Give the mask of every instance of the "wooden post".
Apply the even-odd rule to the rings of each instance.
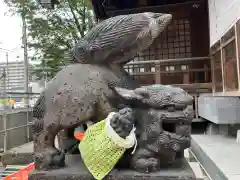
[[[215,71],[215,66],[214,57],[213,59],[214,54],[212,54],[210,59],[211,63],[211,68],[212,82],[212,91],[213,93],[216,92],[216,86]]]
[[[189,84],[190,83],[189,80],[189,72],[185,73],[183,73],[183,84]]]
[[[196,117],[194,118],[198,119],[199,118],[198,107],[198,94],[196,93],[194,97],[195,99],[194,104],[195,102],[195,115]]]
[[[204,74],[205,80],[205,82],[208,82],[209,77],[208,76],[208,66],[205,62],[204,65],[204,72],[205,76]]]
[[[240,91],[240,61],[239,63],[240,59],[240,21],[239,19],[235,25],[235,35],[236,49],[236,53],[237,65],[238,81],[238,91]]]
[[[160,63],[156,64],[155,65],[155,84],[161,84],[161,74]]]
[[[224,67],[225,61],[224,63],[225,59],[223,49],[221,46],[222,43],[220,39],[220,45],[221,59],[222,73],[222,82],[223,92],[225,92],[225,79],[224,74],[225,76],[224,72],[225,73]]]

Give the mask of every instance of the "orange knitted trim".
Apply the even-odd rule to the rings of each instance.
[[[75,131],[74,136],[76,139],[81,141],[83,139],[84,135],[84,133],[82,132],[76,132]]]

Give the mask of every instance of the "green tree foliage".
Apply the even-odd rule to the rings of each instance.
[[[72,47],[78,40],[82,38],[87,31],[93,26],[94,22],[93,13],[91,9],[91,2],[88,0],[59,0],[60,4],[57,5],[54,10],[49,10],[43,9],[37,0],[4,0],[9,5],[11,13],[19,15],[25,18],[27,23],[28,39],[28,46],[30,50],[35,50],[35,54],[31,58],[32,61],[36,61],[40,62],[35,68],[34,72],[40,79],[42,76],[46,76],[51,79],[56,73],[59,69],[59,66],[63,66],[67,64],[69,59],[69,52]]]

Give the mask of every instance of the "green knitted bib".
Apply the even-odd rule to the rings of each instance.
[[[107,136],[105,129],[106,120],[102,120],[102,121],[93,125],[86,130],[83,140],[81,141],[79,145],[79,149],[81,153],[82,158],[86,166],[92,175],[98,180],[102,180],[114,167],[125,151],[127,149],[119,147],[115,142],[113,142],[111,138]]]

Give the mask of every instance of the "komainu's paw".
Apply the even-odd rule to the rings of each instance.
[[[50,148],[52,149],[48,148],[50,149],[45,149],[43,152],[35,153],[35,165],[37,170],[45,170],[54,169],[58,169],[65,166],[65,153],[57,150],[58,149]]]
[[[159,170],[160,168],[160,160],[156,158],[152,158],[154,157],[150,158],[140,158],[136,160],[135,161],[132,165],[133,165],[133,169],[139,172],[146,173],[155,172]]]

